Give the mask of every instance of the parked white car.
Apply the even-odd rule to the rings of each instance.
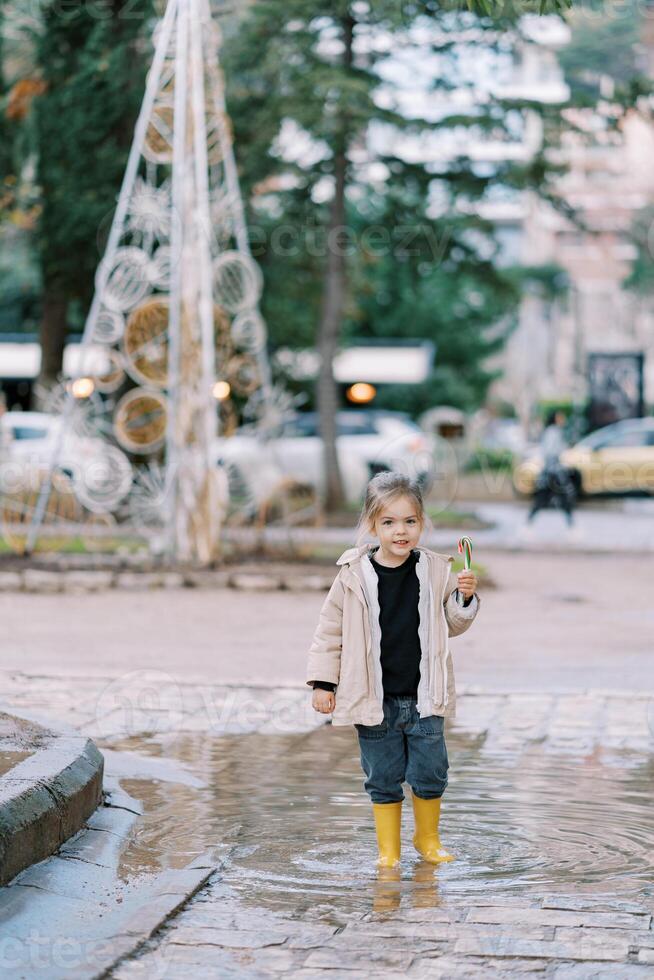
[[[12,411],[4,414],[0,419],[0,443],[11,458],[31,456],[35,454],[40,458],[47,455],[47,447],[51,446],[56,434],[58,419],[45,413],[33,412]]]
[[[132,468],[126,455],[119,449],[98,438],[80,436],[70,431],[62,440],[60,457],[57,461],[57,469],[71,479],[75,493],[81,503],[93,512],[102,513],[112,509],[126,496],[132,486]],[[35,474],[42,473],[51,461],[63,424],[60,417],[38,412],[12,412],[0,416],[0,492],[13,493]]]
[[[425,481],[432,472],[435,440],[423,431],[406,414],[372,409],[340,411],[337,415],[337,453],[347,501],[361,502],[368,479],[380,470],[394,469]],[[282,480],[291,478],[316,487],[320,493],[324,493],[323,443],[318,431],[318,415],[315,411],[297,414],[285,422],[279,436],[263,442],[250,431],[240,430],[232,436],[219,439],[216,445],[216,462],[229,468],[231,480],[240,484],[242,491],[258,503],[265,499]]]

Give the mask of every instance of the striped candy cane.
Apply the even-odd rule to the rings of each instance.
[[[471,539],[467,536],[463,536],[458,543],[458,552],[464,556],[464,566],[465,570],[470,570],[472,565],[472,544]],[[466,600],[461,591],[458,591],[458,601],[459,605],[463,606]]]

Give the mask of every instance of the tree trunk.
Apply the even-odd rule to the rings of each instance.
[[[331,205],[327,241],[327,257],[323,282],[323,295],[318,337],[318,349],[320,360],[317,394],[317,400],[320,422],[320,432],[324,448],[325,486],[325,510],[331,513],[344,505],[345,497],[336,448],[338,399],[338,388],[333,375],[333,360],[338,348],[342,326],[346,294],[346,269],[345,246],[340,230],[345,228],[345,192],[347,181],[347,160],[348,130],[346,113],[342,112],[340,133],[335,141],[334,162],[335,189]],[[354,20],[347,16],[343,21],[344,48],[343,63],[345,71],[351,69]]]
[[[320,421],[320,432],[324,446],[325,484],[326,488],[325,507],[327,511],[333,511],[343,506],[345,498],[336,449],[338,398],[338,387],[333,375],[333,360],[338,348],[345,300],[346,277],[345,258],[335,244],[336,234],[335,230],[344,225],[344,195],[346,162],[344,154],[340,153],[335,162],[336,187],[331,209],[329,227],[329,240],[318,345],[320,361],[317,398]]]
[[[40,342],[42,355],[40,372],[38,380],[39,393],[32,396],[37,408],[42,408],[43,399],[48,390],[56,384],[63,367],[63,355],[68,328],[67,323],[68,301],[58,287],[46,285],[43,298],[43,311],[40,329]]]

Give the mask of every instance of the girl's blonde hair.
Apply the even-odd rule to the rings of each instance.
[[[393,471],[382,471],[374,476],[369,482],[366,489],[363,505],[357,525],[356,545],[360,546],[367,534],[373,533],[374,525],[378,516],[386,505],[401,496],[406,496],[411,498],[415,504],[422,527],[433,528],[432,523],[425,511],[421,486],[419,482],[401,473]]]

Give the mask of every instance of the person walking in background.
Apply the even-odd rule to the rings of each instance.
[[[371,798],[378,845],[377,868],[398,868],[401,849],[402,784],[405,779],[411,787],[415,827],[413,845],[426,861],[435,864],[454,859],[441,845],[439,833],[440,806],[449,767],[444,731],[444,717],[454,715],[455,687],[448,637],[464,633],[476,617],[479,607],[476,575],[470,570],[455,575],[450,571],[453,558],[417,546],[426,521],[420,484],[397,472],[377,473],[367,486],[357,541],[368,532],[379,538],[377,545],[364,544],[347,550],[338,560],[339,572],[323,604],[308,658],[307,684],[313,687],[312,705],[317,712],[333,713],[332,725],[354,725],[358,735],[365,789]]]
[[[561,461],[561,456],[567,447],[564,432],[566,417],[562,411],[554,411],[548,415],[541,440],[541,448],[543,459],[543,466],[536,482],[532,504],[528,517],[528,522],[532,521],[538,511],[550,506],[559,507],[565,511],[569,525],[573,524],[573,510],[578,494],[571,474]]]

